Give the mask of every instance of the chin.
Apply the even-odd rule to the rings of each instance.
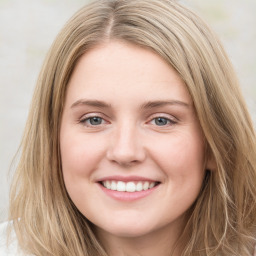
[[[154,230],[156,230],[161,227],[152,225],[152,221],[146,222],[147,221],[141,222],[143,221],[137,219],[133,221],[132,220],[131,218],[129,219],[126,218],[122,220],[114,220],[114,217],[110,223],[105,222],[103,225],[94,225],[96,230],[96,231],[110,234],[113,236],[123,238],[133,238],[145,236],[151,233],[154,233]]]

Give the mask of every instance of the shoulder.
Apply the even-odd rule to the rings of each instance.
[[[11,223],[7,222],[3,222],[5,223],[0,223],[0,255],[3,256],[24,256],[18,250],[18,245],[14,230],[11,234],[11,238],[9,246],[7,246],[7,229],[10,224],[11,226]]]

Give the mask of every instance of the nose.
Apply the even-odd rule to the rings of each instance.
[[[110,138],[110,142],[107,153],[107,158],[111,161],[123,166],[129,166],[143,162],[145,160],[146,154],[145,149],[142,142],[142,139],[137,128],[130,125],[123,125],[116,129],[112,134]]]

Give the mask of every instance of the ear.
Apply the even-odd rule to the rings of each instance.
[[[213,153],[211,148],[210,147],[208,143],[205,148],[205,169],[208,170],[213,171],[217,169],[217,165],[216,160]]]
[[[208,155],[206,161],[206,169],[209,170],[213,171],[216,170],[217,166],[215,158],[214,158],[212,153],[211,153],[209,154]]]
[[[217,167],[216,160],[212,151],[208,143],[207,143],[205,147],[205,169],[208,170],[213,171],[217,169]]]

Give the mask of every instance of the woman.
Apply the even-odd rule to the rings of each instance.
[[[196,15],[174,1],[160,0],[100,0],[87,5],[73,17],[59,34],[50,51],[40,74],[23,140],[21,157],[12,187],[10,203],[10,231],[13,226],[19,249],[26,255],[148,255],[184,255],[253,255],[255,243],[256,202],[256,148],[255,135],[251,121],[240,92],[234,71],[218,39]]]

